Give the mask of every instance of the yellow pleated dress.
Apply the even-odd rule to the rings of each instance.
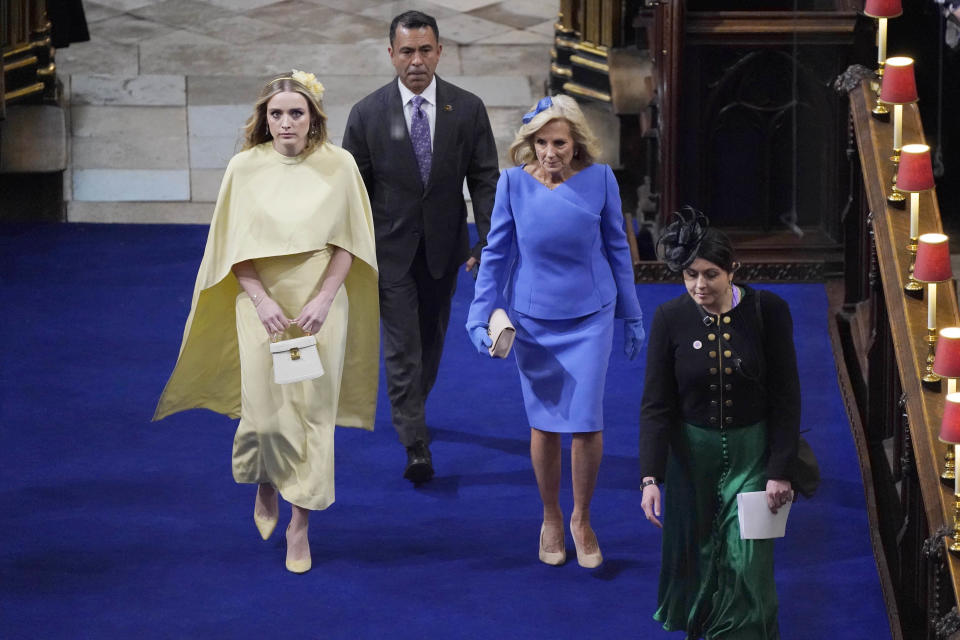
[[[313,510],[324,509],[334,501],[334,425],[373,429],[378,375],[379,324],[377,278],[372,219],[367,194],[351,155],[327,143],[309,155],[288,158],[278,153],[267,143],[235,155],[225,174],[198,277],[178,361],[160,399],[154,420],[187,408],[202,407],[240,418],[233,445],[233,478],[240,483],[272,483],[288,502]],[[349,251],[355,258],[316,338],[325,374],[317,379],[283,385],[274,383],[268,336],[249,297],[241,289],[230,267],[250,258],[265,288],[290,319],[316,294],[336,246]],[[292,326],[285,338],[303,335]]]

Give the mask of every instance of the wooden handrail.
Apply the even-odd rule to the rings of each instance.
[[[926,621],[926,637],[933,637],[933,626],[960,594],[960,557],[934,545],[932,552],[944,556],[938,570],[929,570],[930,542],[946,524],[951,533],[937,544],[951,543],[954,507],[953,484],[945,485],[940,480],[946,446],[937,440],[947,384],[939,391],[924,387],[921,381],[928,353],[927,302],[904,294],[911,259],[906,247],[909,239],[909,210],[890,206],[887,200],[894,179],[895,165],[891,160],[893,125],[870,116],[877,96],[867,80],[849,94],[852,121],[861,170],[864,205],[872,217],[873,246],[879,280],[872,295],[883,299],[882,308],[870,311],[863,302],[845,300],[850,327],[869,325],[869,338],[843,346],[856,354],[846,362],[847,369],[859,369],[861,390],[859,413],[864,419],[867,438],[875,443],[882,437],[897,441],[896,427],[890,434],[878,433],[888,426],[876,423],[897,423],[897,398],[884,397],[891,387],[877,384],[884,377],[871,368],[897,369],[906,421],[899,442],[905,443],[908,467],[915,466],[915,482],[910,468],[903,473],[910,485],[900,487],[899,492],[904,514],[901,532],[906,529],[911,519],[910,501],[916,501],[912,488],[916,482],[927,529],[917,532],[924,540],[906,544],[886,542],[885,556],[898,558],[901,566],[891,568],[897,601],[928,610],[921,614]],[[938,284],[937,329],[960,324],[955,282]],[[919,234],[943,231],[935,191],[920,194]],[[924,142],[922,125],[916,105],[903,106],[903,144]],[[895,460],[892,465],[883,460],[889,476],[896,476],[902,461]],[[940,592],[941,581],[952,584],[951,595]],[[851,247],[862,240],[850,236],[845,240]],[[846,270],[866,268],[862,264],[846,264]],[[926,580],[927,585],[917,597],[917,586]],[[897,517],[891,513],[880,513],[880,519]],[[919,637],[905,630],[904,637]],[[959,238],[953,240],[954,248],[960,246]],[[878,482],[877,475],[864,481]],[[918,551],[924,547],[926,558]],[[884,359],[884,351],[893,355]],[[865,228],[854,232],[866,234]],[[933,575],[923,578],[927,571]]]

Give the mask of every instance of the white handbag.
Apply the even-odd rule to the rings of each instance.
[[[492,358],[506,358],[510,351],[515,338],[516,331],[505,310],[501,308],[497,308],[492,312],[488,322],[488,327],[487,332],[492,342],[489,352]]]
[[[315,336],[308,335],[302,337],[270,343],[270,349],[273,360],[274,381],[278,384],[285,384],[312,379],[322,376],[324,372],[319,356]]]

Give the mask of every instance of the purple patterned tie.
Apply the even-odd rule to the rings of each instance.
[[[413,112],[411,120],[410,135],[418,164],[423,184],[427,184],[431,168],[432,156],[429,119],[421,106],[425,100],[422,96],[416,95],[411,100],[413,107]]]

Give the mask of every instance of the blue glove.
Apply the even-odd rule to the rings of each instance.
[[[631,360],[635,359],[642,347],[645,339],[645,332],[643,327],[642,318],[628,318],[624,320],[624,351],[626,356]]]
[[[492,341],[487,332],[487,323],[475,325],[467,328],[468,334],[471,341],[481,355],[490,356],[489,349],[492,345]]]

